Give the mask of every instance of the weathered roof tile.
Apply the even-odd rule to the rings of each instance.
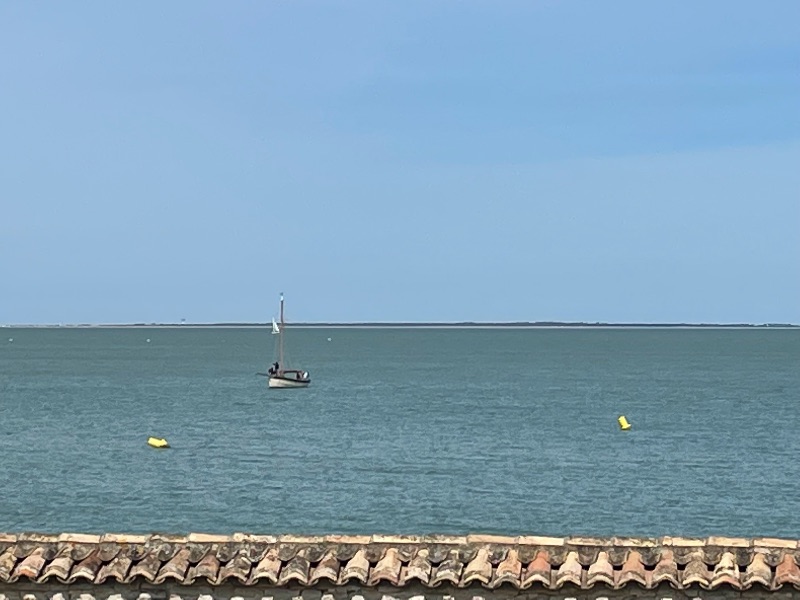
[[[685,566],[681,583],[684,588],[693,585],[698,585],[705,589],[709,589],[709,577],[710,573],[701,553],[697,552],[692,554],[687,566]]]
[[[397,548],[389,548],[381,559],[377,563],[375,567],[372,571],[368,581],[368,585],[376,585],[382,581],[385,581],[395,586],[398,584],[402,565]]]
[[[570,583],[579,588],[583,587],[582,577],[583,573],[583,568],[578,561],[578,553],[575,551],[570,551],[567,556],[565,561],[558,569],[555,575],[555,588],[558,589],[567,583]]]
[[[45,563],[43,548],[36,548],[25,558],[17,565],[13,575],[15,579],[22,578],[27,578],[33,580],[37,578]]]
[[[104,583],[107,579],[112,579],[118,582],[124,581],[132,562],[131,558],[126,554],[120,553],[101,568],[96,580],[96,583],[100,584]]]
[[[220,569],[220,565],[219,561],[214,553],[209,552],[196,564],[189,567],[185,580],[188,583],[192,583],[198,580],[203,580],[211,582],[218,580],[218,574]]]
[[[407,566],[401,570],[400,581],[400,585],[405,585],[416,580],[421,582],[426,585],[429,583],[432,570],[432,566],[428,558],[429,550],[423,546],[415,554]]]
[[[800,588],[800,570],[792,554],[786,552],[783,557],[782,561],[777,565],[775,574],[774,587],[778,588],[785,584],[790,584]]]
[[[463,567],[463,563],[458,559],[458,550],[450,550],[445,559],[440,562],[434,569],[431,577],[430,584],[435,587],[446,581],[454,585],[458,585]]]
[[[285,586],[294,581],[304,585],[308,582],[310,563],[307,557],[307,550],[301,549],[282,569],[278,581],[279,586]]]
[[[643,587],[648,587],[647,574],[641,555],[636,549],[630,551],[620,571],[618,572],[615,586],[620,587],[624,586],[630,582],[634,582]]]
[[[658,561],[651,575],[651,585],[656,586],[664,582],[668,583],[673,589],[679,589],[680,585],[678,565],[675,560],[674,555],[671,549],[665,548],[661,553]]]
[[[714,568],[710,584],[712,589],[725,585],[730,586],[737,590],[741,589],[741,583],[739,577],[738,566],[733,553],[727,550],[722,556]]]
[[[352,579],[356,579],[366,584],[368,577],[369,569],[370,565],[365,556],[365,550],[359,549],[353,557],[346,563],[341,571],[340,582],[345,583]]]
[[[789,584],[800,590],[800,569],[795,556],[797,541],[766,538],[753,539],[712,537],[705,540],[674,538],[649,539],[629,538],[551,538],[532,536],[509,537],[484,535],[462,536],[260,536],[241,533],[230,536],[195,534],[181,536],[80,535],[0,534],[0,582],[4,585],[36,585],[54,578],[63,583],[82,582],[99,585],[109,580],[134,586],[146,582],[156,585],[172,580],[181,584],[220,585],[224,583],[293,587],[353,585],[405,587],[417,582],[430,588],[445,584],[460,587],[480,585],[493,590],[504,585],[522,591],[535,586],[551,591],[561,588],[586,589],[599,585],[620,589],[630,585],[651,589],[666,583],[676,590],[729,588],[742,591],[756,585],[768,592]]]
[[[271,548],[258,563],[253,570],[251,577],[254,583],[264,579],[274,584],[277,583],[281,567],[281,562],[278,558],[277,548]]]
[[[72,572],[71,579],[73,580],[83,579],[90,582],[94,582],[99,570],[102,568],[103,564],[98,550],[90,554],[76,565],[75,566]]]
[[[313,569],[309,578],[309,584],[314,585],[323,579],[334,583],[338,580],[339,574],[340,562],[336,557],[333,549],[329,549],[318,563]]]
[[[760,553],[756,553],[746,569],[742,583],[743,589],[751,588],[754,584],[758,584],[767,589],[771,587],[772,572],[765,560],[764,555]]]
[[[491,581],[492,575],[492,566],[489,560],[489,549],[484,547],[479,549],[475,556],[467,565],[464,571],[463,584],[468,585],[474,581],[478,581],[483,584],[487,584]]]
[[[73,563],[71,556],[71,548],[65,545],[60,548],[55,556],[44,568],[40,577],[40,581],[45,581],[51,577],[54,577],[63,583],[66,582],[72,569]]]
[[[518,588],[522,569],[522,564],[519,558],[519,552],[515,548],[511,548],[504,559],[498,564],[495,575],[490,587],[495,588],[499,587],[504,584],[508,584]]]
[[[552,570],[549,553],[545,550],[540,550],[534,559],[523,572],[523,579],[521,588],[525,589],[537,583],[547,588],[551,587],[552,579]]]

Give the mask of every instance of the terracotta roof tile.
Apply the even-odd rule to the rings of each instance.
[[[430,584],[435,587],[445,582],[449,582],[454,585],[458,585],[464,565],[459,559],[457,550],[450,550],[445,558],[434,567],[431,578]]]
[[[526,589],[536,583],[540,584],[549,589],[552,583],[552,569],[549,552],[546,550],[540,550],[534,559],[523,572],[523,579],[521,587]]]
[[[463,580],[463,584],[469,584],[477,580],[483,584],[488,584],[492,578],[493,567],[489,561],[489,552],[488,548],[481,548],[465,568]]]
[[[197,563],[189,568],[186,576],[187,582],[192,583],[197,580],[205,580],[210,582],[217,581],[217,575],[219,571],[219,562],[215,554],[209,552],[202,557]]]
[[[599,583],[605,584],[610,587],[613,587],[615,582],[614,569],[608,557],[608,552],[604,551],[600,551],[597,558],[589,567],[587,573],[587,586],[592,587]]]
[[[375,585],[383,581],[386,581],[394,586],[398,585],[402,566],[402,562],[400,559],[398,549],[390,547],[376,565],[371,574],[368,583],[370,585]]]
[[[567,583],[570,583],[579,588],[583,587],[582,577],[583,571],[583,567],[578,561],[578,553],[575,551],[570,551],[567,556],[565,562],[556,570],[554,585],[555,589],[559,589]]]
[[[711,589],[726,585],[730,586],[737,590],[741,589],[741,582],[739,576],[738,566],[733,553],[729,551],[723,554],[718,563],[714,567],[710,585]]]
[[[344,566],[341,572],[340,583],[348,583],[351,579],[355,579],[366,584],[370,565],[366,558],[364,549],[359,549],[356,553]]]
[[[782,561],[776,566],[775,579],[773,585],[774,588],[779,588],[785,584],[790,584],[800,588],[800,570],[793,555],[788,552],[784,554]]]
[[[656,564],[651,576],[651,585],[656,586],[665,582],[669,584],[673,589],[680,589],[680,583],[678,566],[675,560],[673,552],[670,548],[665,548],[661,553],[657,564]]]
[[[334,584],[338,579],[338,575],[340,564],[335,555],[335,550],[329,549],[315,566],[311,570],[311,574],[309,578],[309,584],[314,585],[323,579]]]
[[[643,587],[648,587],[648,583],[647,579],[648,575],[643,564],[641,554],[636,550],[631,550],[628,554],[627,558],[622,566],[621,570],[617,574],[616,583],[615,587],[622,587],[631,582],[637,583]]]
[[[519,558],[519,554],[517,550],[513,548],[508,551],[506,556],[498,565],[495,573],[495,577],[491,585],[492,588],[497,588],[504,584],[508,584],[514,586],[518,584],[522,570],[522,564]]]
[[[44,568],[40,578],[43,581],[53,577],[65,583],[68,578],[73,565],[73,560],[71,556],[71,547],[64,545],[58,551],[56,555]]]
[[[751,562],[747,566],[742,582],[742,588],[747,589],[751,587],[755,584],[759,584],[765,588],[771,587],[772,572],[763,555],[761,554],[755,554]]]
[[[71,576],[72,581],[82,579],[90,582],[94,582],[103,564],[99,554],[99,548],[98,548],[80,561],[73,569]]]
[[[704,561],[704,557],[701,552],[697,551],[692,554],[688,563],[684,569],[681,583],[684,588],[694,585],[698,585],[704,589],[708,589],[709,585],[709,572],[708,567]]]
[[[404,585],[413,581],[417,580],[427,585],[430,581],[432,566],[428,559],[429,550],[423,546],[414,556],[409,563],[408,566],[401,570],[400,584]]]
[[[665,537],[658,539],[470,535],[466,536],[275,536],[238,533],[233,536],[191,534],[184,536],[84,535],[0,534],[0,585],[38,585],[55,579],[63,583],[84,582],[97,585],[112,582],[137,586],[145,582],[157,585],[173,581],[182,584],[218,585],[228,583],[284,587],[337,586],[389,586],[400,588],[416,583],[429,587],[439,586],[531,589],[588,589],[597,586],[618,589],[630,586],[652,589],[665,584],[677,590],[730,588],[738,591],[755,587],[768,592],[788,585],[800,590],[800,567],[797,562],[797,540],[710,537],[704,540]]]

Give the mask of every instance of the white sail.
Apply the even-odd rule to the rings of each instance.
[[[272,334],[278,334],[280,333],[280,329],[274,318],[272,320]]]

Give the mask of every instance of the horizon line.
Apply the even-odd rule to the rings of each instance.
[[[494,327],[498,328],[575,327],[616,327],[709,328],[799,328],[800,324],[775,322],[754,323],[744,322],[656,322],[548,321],[299,321],[289,324],[289,328],[358,327],[389,328],[416,327]],[[178,328],[205,327],[268,327],[271,322],[229,321],[216,321],[214,322],[158,322],[82,323],[12,323],[0,325],[4,328],[118,328],[174,327]]]

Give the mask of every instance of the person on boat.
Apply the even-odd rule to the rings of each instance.
[[[272,376],[276,374],[276,372],[274,366],[270,366],[270,367],[268,370],[268,375]]]

